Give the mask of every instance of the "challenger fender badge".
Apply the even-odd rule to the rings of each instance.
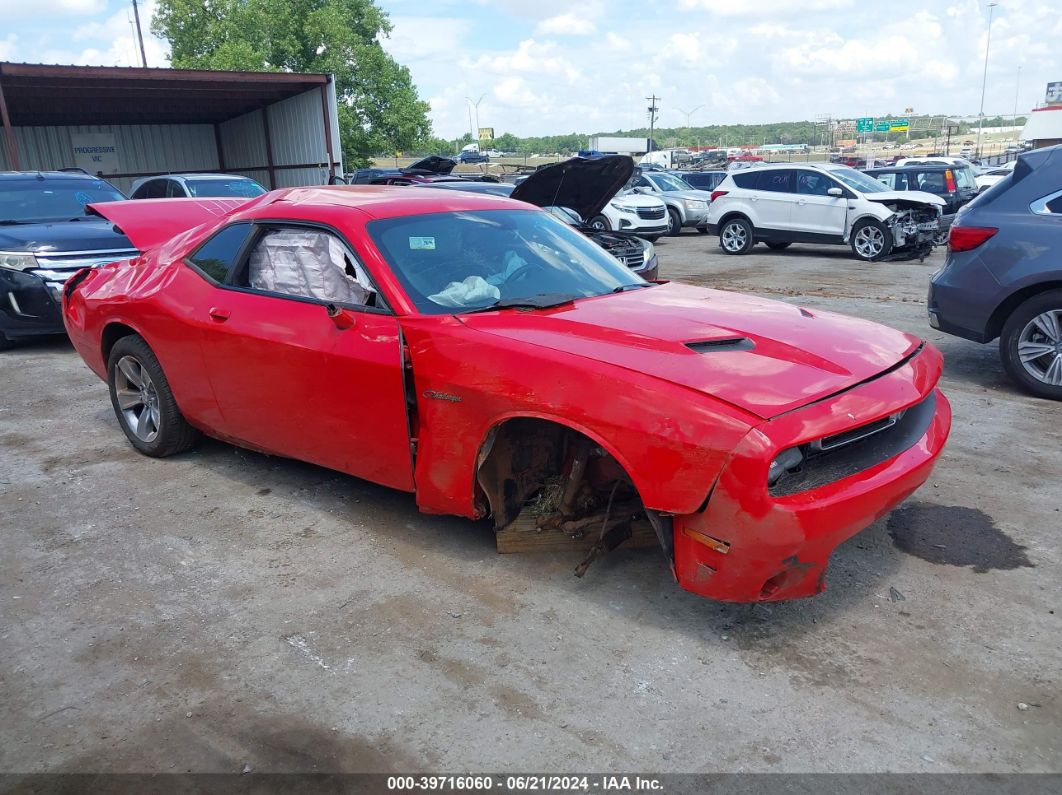
[[[462,398],[459,396],[427,389],[422,395],[426,398],[448,401],[449,402],[461,402]]]

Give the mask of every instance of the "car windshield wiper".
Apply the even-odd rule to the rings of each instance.
[[[634,283],[632,284],[621,285],[610,291],[613,293],[621,293],[630,290],[644,288],[652,286],[650,283]]]
[[[25,225],[30,224],[35,222],[21,220],[9,219],[0,219],[0,226],[5,225]]]
[[[500,299],[488,305],[467,310],[460,313],[462,315],[508,308],[545,309],[565,305],[574,301],[575,296],[554,294],[542,294],[517,298],[506,298]]]

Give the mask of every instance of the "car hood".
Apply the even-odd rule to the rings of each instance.
[[[625,192],[614,197],[611,203],[614,205],[625,205],[631,207],[659,208],[665,205],[663,199],[656,195],[640,194],[633,192]]]
[[[672,283],[639,290],[584,300],[551,310],[527,311],[506,310],[458,316],[467,328],[588,358],[647,374],[716,398],[766,419],[848,389],[889,369],[916,351],[923,343],[919,338],[872,322],[745,295]]]
[[[551,206],[561,206],[570,208],[586,219],[596,216],[630,179],[634,170],[633,160],[625,156],[607,156],[592,158],[575,158],[539,169],[518,185],[511,194],[512,198],[540,207]]]
[[[711,192],[694,189],[682,190],[668,191],[662,194],[663,197],[672,197],[687,200],[691,200],[709,202],[711,197]]]
[[[863,194],[866,199],[881,203],[900,200],[921,202],[929,205],[938,206],[946,206],[945,200],[934,194],[922,191],[886,191],[877,193]]]
[[[408,173],[423,172],[434,174],[449,175],[457,165],[456,161],[450,158],[442,157],[435,155],[431,155],[414,163],[402,170]]]
[[[0,250],[14,252],[49,253],[96,251],[133,250],[133,245],[126,236],[114,230],[112,224],[101,219],[86,217],[75,222],[8,225],[0,226]]]

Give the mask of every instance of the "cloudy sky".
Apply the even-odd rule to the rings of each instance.
[[[443,0],[377,0],[390,14],[395,28],[385,47],[410,69],[422,96],[430,101],[436,133],[454,138],[469,129],[466,97],[480,98],[479,123],[520,135],[604,131],[645,124],[646,95],[658,94],[662,126],[683,125],[690,110],[693,124],[758,122],[902,113],[909,106],[917,112],[974,115],[978,112],[988,16],[986,3],[973,0],[653,0]],[[133,65],[136,59],[128,0],[0,0],[0,61]],[[1013,113],[1020,66],[1019,112],[1042,101],[1046,81],[1062,79],[1062,20],[1058,0],[1001,0],[995,10],[985,110],[988,115]],[[166,45],[147,36],[149,65],[166,65]],[[154,0],[140,2],[145,32]]]

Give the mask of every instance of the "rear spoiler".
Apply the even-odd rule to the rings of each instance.
[[[224,216],[253,201],[243,198],[215,198],[205,199],[183,198],[132,200],[91,204],[86,207],[86,213],[98,215],[113,223],[132,243],[139,251],[144,252],[162,245],[181,233]]]

